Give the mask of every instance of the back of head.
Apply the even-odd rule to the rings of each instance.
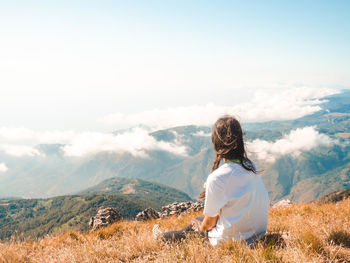
[[[245,153],[243,137],[241,126],[238,120],[232,116],[226,115],[217,120],[213,127],[212,134],[211,139],[212,137],[212,142],[217,155],[222,159],[224,158],[230,160],[236,159],[241,160],[245,158]]]
[[[234,117],[229,115],[225,115],[217,120],[213,127],[211,136],[214,149],[215,149],[216,155],[212,169],[212,172],[219,167],[220,161],[224,159],[229,160],[238,160],[245,169],[256,173],[255,168],[252,163],[249,159],[246,154],[243,137],[243,134],[241,126],[238,120]]]

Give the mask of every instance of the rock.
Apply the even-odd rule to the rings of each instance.
[[[283,199],[279,201],[272,206],[272,208],[281,207],[287,207],[292,205],[293,203],[288,199]]]
[[[100,207],[97,212],[96,216],[90,218],[89,225],[89,226],[91,230],[89,231],[93,231],[100,228],[105,227],[116,222],[121,220],[122,216],[119,212],[114,209],[110,207]]]
[[[138,221],[145,221],[155,219],[161,218],[160,217],[159,213],[152,208],[148,208],[137,214],[135,220]]]
[[[204,208],[204,204],[201,202],[182,202],[180,203],[176,202],[162,207],[162,212],[158,212],[151,208],[148,208],[137,214],[135,220],[138,221],[144,221],[153,219],[157,219],[164,218],[175,215],[181,216],[187,214],[192,211],[199,211]]]
[[[162,212],[160,213],[160,217],[163,218],[168,217],[174,215],[183,215],[188,213],[191,211],[201,211],[199,210],[203,209],[204,205],[202,202],[184,202],[178,203],[176,202],[162,207]]]

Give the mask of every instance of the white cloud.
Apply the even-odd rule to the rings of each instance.
[[[8,168],[5,163],[0,163],[0,173],[3,173],[8,171]]]
[[[295,88],[277,92],[257,92],[250,102],[228,107],[211,104],[202,106],[180,107],[162,110],[156,109],[149,111],[132,114],[124,114],[118,113],[105,117],[104,121],[123,126],[131,126],[144,125],[155,129],[185,125],[202,125],[211,126],[220,115],[231,114],[238,116],[244,122],[289,119],[297,118],[320,110],[320,104],[325,101],[319,98],[339,92],[333,89]],[[181,138],[176,134],[176,139],[172,143],[155,140],[145,129],[135,129],[115,135],[110,133],[62,131],[55,130],[39,131],[23,128],[16,128],[0,127],[0,150],[10,155],[17,156],[39,156],[44,154],[34,147],[39,144],[59,143],[64,144],[63,151],[68,156],[80,156],[103,151],[116,152],[126,152],[138,156],[147,156],[146,151],[155,149],[167,151],[179,155],[186,155],[185,138]],[[254,143],[263,147],[266,143],[270,147],[269,142],[260,141]],[[211,136],[202,132],[197,132],[196,136]],[[274,152],[266,151],[266,155],[274,155]]]
[[[76,133],[69,131],[35,131],[30,129],[24,128],[18,128],[0,127],[0,150],[9,155],[18,157],[25,156],[44,156],[39,150],[34,147],[38,144],[63,143],[61,144],[69,143],[76,135]]]
[[[147,150],[163,150],[178,155],[186,156],[186,147],[180,144],[180,140],[175,140],[173,143],[158,141],[153,137],[144,129],[135,128],[130,131],[115,135],[111,133],[91,132],[80,132],[42,131],[35,131],[28,129],[22,129],[0,128],[0,150],[9,155],[18,157],[25,156],[44,156],[35,146],[40,143],[46,144],[51,143],[55,143],[66,144],[61,148],[66,156],[83,156],[88,154],[92,154],[100,152],[110,152],[129,153],[135,156],[143,157],[147,156]]]
[[[215,122],[217,118],[225,114],[230,114],[239,117],[242,122],[256,122],[274,120],[286,120],[295,119],[321,110],[320,104],[326,101],[320,99],[326,96],[339,93],[337,90],[325,88],[310,88],[305,87],[301,88],[290,88],[286,90],[266,90],[256,92],[251,101],[233,106],[224,106],[211,103],[204,105],[197,105],[185,107],[180,107],[164,109],[158,109],[130,114],[117,113],[106,116],[98,121],[122,127],[133,127],[139,125],[143,125],[158,129],[186,125],[199,125],[210,126]]]
[[[24,145],[17,145],[13,144],[15,145],[2,145],[0,149],[7,154],[10,155],[18,157],[27,156],[39,156],[43,155],[36,149],[30,146]]]
[[[202,130],[199,131],[193,134],[194,136],[209,137],[211,136],[211,133],[206,133]]]
[[[160,150],[167,151],[174,154],[186,156],[186,147],[178,144],[161,141],[157,141],[144,130],[140,129],[134,129],[130,132],[126,132],[118,135],[89,132],[79,134],[74,138],[70,144],[63,147],[63,150],[67,156],[81,156],[101,152],[108,152],[129,153],[135,156],[143,157],[147,157],[146,150]]]
[[[290,132],[290,133],[285,135],[280,139],[273,142],[257,139],[251,142],[247,142],[247,148],[249,152],[259,159],[268,162],[273,162],[279,157],[285,155],[290,155],[296,157],[300,155],[302,151],[308,151],[318,146],[325,145],[329,145],[336,142],[328,136],[320,133],[316,131],[314,127],[305,127],[303,128],[299,128]]]

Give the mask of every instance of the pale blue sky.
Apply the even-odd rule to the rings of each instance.
[[[95,130],[100,124],[95,121],[113,113],[131,113],[182,106],[205,105],[210,102],[228,106],[248,100],[250,95],[256,90],[285,89],[292,86],[329,87],[350,87],[350,23],[348,16],[350,9],[350,1],[147,1],[0,1],[0,127],[24,127],[36,129],[60,129]]]

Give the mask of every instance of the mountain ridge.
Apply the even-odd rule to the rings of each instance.
[[[124,153],[110,153],[106,152],[79,158],[67,158],[58,151],[60,145],[46,146],[39,146],[49,155],[44,158],[38,157],[24,157],[18,158],[7,156],[0,152],[0,159],[5,161],[12,168],[0,177],[0,194],[4,196],[47,197],[78,192],[112,177],[137,178],[173,187],[186,192],[190,197],[195,198],[199,192],[210,171],[214,155],[209,135],[212,128],[190,125],[161,130],[149,133],[156,140],[185,146],[187,150],[187,156],[173,154],[163,150],[146,150],[147,158],[143,158]],[[287,134],[298,128],[311,127],[317,132],[328,137],[332,140],[331,144],[316,147],[307,151],[302,151],[298,157],[288,154],[278,157],[274,163],[252,158],[257,163],[258,169],[263,171],[262,177],[273,202],[287,197],[296,202],[310,201],[332,191],[349,188],[350,176],[347,165],[350,161],[350,142],[348,137],[342,138],[339,133],[345,134],[350,133],[350,91],[322,98],[328,101],[320,104],[321,110],[312,114],[293,120],[252,123],[243,123],[243,128],[246,134],[246,140],[253,141],[257,139],[272,143],[283,138]]]

